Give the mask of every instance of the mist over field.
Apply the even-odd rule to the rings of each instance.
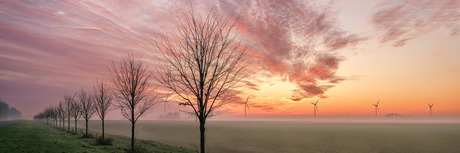
[[[222,152],[226,153],[237,152],[307,152],[426,152],[455,152],[460,150],[460,146],[457,144],[460,140],[460,119],[429,119],[425,118],[411,119],[393,119],[351,118],[347,119],[341,118],[307,119],[290,119],[284,120],[279,119],[254,119],[245,121],[239,120],[212,120],[208,122],[206,135],[208,139],[207,147],[210,152]],[[181,146],[192,149],[199,146],[198,122],[191,120],[144,120],[139,122],[136,131],[136,137],[140,139],[151,140],[175,146]],[[122,120],[111,120],[106,122],[106,133],[129,136],[130,123]],[[100,121],[91,119],[89,127],[92,131],[100,131]],[[83,128],[83,122],[78,124]]]

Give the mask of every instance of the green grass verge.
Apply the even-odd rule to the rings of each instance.
[[[0,128],[0,152],[34,152],[53,153],[57,152],[62,153],[67,152],[78,153],[89,152],[93,153],[106,152],[124,152],[123,148],[127,148],[130,144],[130,138],[121,136],[109,135],[106,134],[106,137],[114,138],[113,145],[109,146],[101,145],[97,145],[95,139],[81,138],[81,135],[70,134],[63,130],[56,129],[48,125],[33,121],[20,121],[20,122],[6,126]],[[170,146],[151,141],[141,140],[136,140],[136,143],[142,144],[147,150],[147,152],[171,153],[194,152],[193,150],[186,149],[182,147],[178,147]]]

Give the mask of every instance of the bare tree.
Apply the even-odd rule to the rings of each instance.
[[[85,123],[86,131],[85,135],[88,136],[88,122],[90,118],[94,115],[96,111],[95,107],[95,103],[94,98],[90,93],[86,91],[82,88],[79,93],[78,96],[78,101],[80,104],[80,109],[79,109],[82,116],[85,120]]]
[[[75,98],[76,92],[73,97],[69,95],[64,95],[64,99],[65,101],[64,105],[67,118],[68,124],[68,130],[70,133],[70,120],[72,116],[72,103],[74,100],[74,96]]]
[[[94,93],[95,99],[95,107],[96,111],[102,122],[102,140],[106,140],[104,138],[104,123],[105,117],[107,113],[110,109],[112,102],[113,97],[112,96],[111,92],[107,86],[103,81],[99,82],[96,82],[96,86],[95,84],[94,89],[95,95]]]
[[[60,122],[61,129],[62,127],[64,130],[64,124],[65,126],[64,122],[66,115],[64,108],[63,103],[64,102],[60,101],[56,109],[57,109],[57,112]]]
[[[75,124],[74,129],[75,127],[74,133],[77,134],[77,126],[78,120],[81,116],[80,109],[80,103],[75,100],[72,100],[71,107],[71,114],[75,122]]]
[[[158,68],[158,75],[157,79],[164,87],[168,88],[184,102],[180,104],[190,106],[193,111],[189,112],[198,118],[200,123],[200,148],[202,153],[205,153],[205,127],[206,119],[214,114],[219,114],[215,110],[236,98],[237,93],[241,91],[243,86],[243,80],[250,75],[246,68],[250,61],[246,56],[247,52],[240,42],[236,40],[238,34],[235,28],[235,21],[229,16],[221,16],[210,13],[206,17],[201,17],[190,10],[188,13],[184,13],[184,19],[179,21],[179,27],[177,31],[162,37],[156,43],[157,47],[163,54],[163,63],[162,67]]]
[[[157,95],[152,86],[149,84],[151,80],[151,74],[148,70],[147,66],[141,61],[135,59],[133,55],[128,55],[128,57],[123,59],[119,63],[112,62],[112,65],[108,67],[109,72],[113,88],[114,95],[118,102],[117,107],[121,109],[121,113],[124,117],[130,121],[132,125],[131,130],[132,137],[131,138],[131,147],[133,153],[134,149],[135,124],[139,118],[145,114],[148,110],[154,107],[157,103],[156,99]]]
[[[57,107],[51,107],[49,111],[51,118],[54,119],[55,123],[55,127],[58,128],[58,117],[59,119],[58,115],[58,111]]]
[[[45,109],[43,113],[45,119],[46,117],[47,123],[48,124],[50,124],[51,115],[50,110],[50,108],[45,108]]]
[[[39,114],[35,115],[34,115],[33,119],[34,117],[34,120],[38,120],[43,121],[45,119],[46,119],[45,111],[41,112]]]

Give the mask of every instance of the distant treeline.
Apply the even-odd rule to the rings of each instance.
[[[21,112],[14,107],[9,107],[9,105],[5,102],[0,99],[0,120],[14,119],[18,119],[21,118]]]

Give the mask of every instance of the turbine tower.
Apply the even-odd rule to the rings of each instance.
[[[166,97],[165,101],[161,101],[164,103],[164,114],[166,114],[166,107],[169,107],[168,99],[169,95],[170,94],[166,95]]]
[[[315,103],[311,102],[314,106],[314,117],[316,117],[316,112],[318,111],[317,104],[319,102],[319,98]]]
[[[245,117],[246,117],[246,112],[247,112],[247,110],[250,110],[249,105],[248,105],[248,99],[249,97],[247,97],[246,102],[244,103],[245,104]],[[246,110],[246,109],[248,109]]]
[[[376,104],[372,104],[375,106],[375,116],[378,117],[378,113],[379,109],[378,107],[379,103],[379,100]]]
[[[432,115],[432,106],[435,104],[433,103],[434,104],[429,105],[431,104],[428,104],[430,111],[430,118]]]

